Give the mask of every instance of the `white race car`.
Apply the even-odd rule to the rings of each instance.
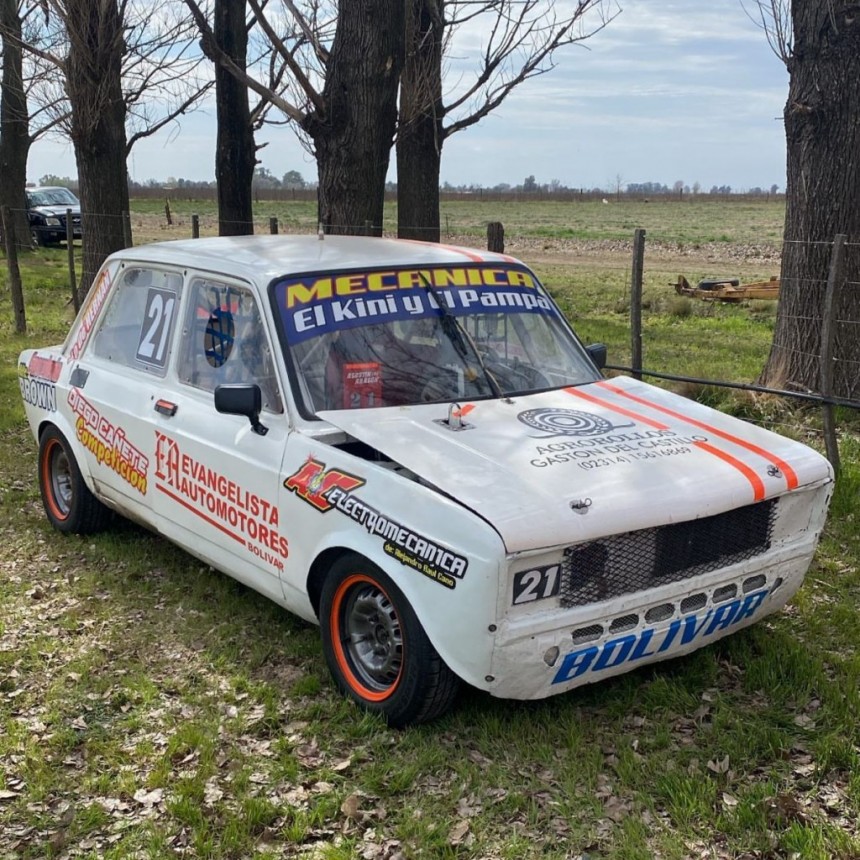
[[[602,379],[605,348],[583,347],[533,272],[510,256],[441,245],[372,238],[267,236],[190,240],[130,248],[107,259],[63,345],[21,353],[19,380],[30,426],[39,444],[39,479],[46,516],[62,532],[90,532],[107,525],[111,509],[143,524],[321,628],[325,657],[340,689],[396,726],[433,719],[451,706],[460,680],[500,697],[535,700],[704,646],[782,607],[802,583],[824,523],[834,475],[826,460],[808,447],[631,378]]]

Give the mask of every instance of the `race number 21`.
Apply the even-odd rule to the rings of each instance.
[[[514,576],[513,591],[513,605],[529,603],[538,600],[555,596],[559,593],[560,580],[559,573],[561,567],[557,564],[551,566],[537,568],[519,572]]]
[[[147,295],[144,317],[137,349],[136,358],[143,363],[160,368],[164,367],[167,356],[167,346],[169,342],[176,301],[176,294],[168,290],[150,288]]]

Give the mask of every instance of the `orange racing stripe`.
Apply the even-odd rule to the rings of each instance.
[[[763,500],[765,496],[765,490],[764,483],[751,467],[726,452],[719,449],[705,442],[697,441],[693,445],[719,458],[739,471],[748,479],[753,488],[754,494],[754,500],[757,502]]]
[[[739,437],[708,424],[652,402],[631,393],[607,381],[600,381],[597,385],[621,396],[679,420],[700,428],[756,454],[781,469],[786,479],[787,486],[789,490],[795,489],[799,483],[797,475],[791,466],[779,457],[764,449]]]
[[[704,442],[693,442],[692,444],[702,450],[717,457],[743,474],[752,485],[755,501],[763,500],[765,493],[764,484],[757,474],[748,466],[733,456],[714,447]],[[645,424],[659,430],[670,430],[668,426],[638,413],[581,391],[572,387],[564,388],[567,393]],[[642,401],[649,405],[647,401]]]
[[[666,430],[670,429],[667,425],[652,419],[643,416],[637,413],[620,406],[618,406],[572,387],[568,387],[563,390],[567,393],[613,411],[658,430]]]
[[[431,245],[435,248],[439,248],[463,255],[474,262],[491,262],[488,258],[477,254],[469,249],[458,246],[454,246],[441,243],[430,243],[425,241],[412,239],[398,239],[397,241],[401,242],[424,245],[424,246]],[[518,263],[519,261],[515,258],[505,254],[497,252],[489,252],[509,263]]]

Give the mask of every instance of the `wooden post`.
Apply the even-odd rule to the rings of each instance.
[[[13,220],[8,206],[3,205],[0,211],[0,219],[2,219],[2,231],[4,236],[11,297],[16,333],[26,333],[26,317],[22,283],[18,261],[16,239]]]
[[[195,239],[199,238],[199,215],[195,213],[191,215],[192,234],[192,238]]]
[[[172,226],[172,219],[169,201],[167,198],[165,201],[165,214],[166,218],[167,226]]]
[[[487,228],[487,249],[493,252],[504,253],[504,228],[502,222],[489,222]]]
[[[77,285],[75,266],[73,236],[72,213],[72,209],[66,209],[67,218],[66,223],[67,255],[69,276],[69,282],[74,309],[76,314],[80,311],[80,300]]]
[[[642,228],[637,228],[634,234],[630,305],[631,339],[631,365],[633,378],[641,379],[642,359],[642,290],[645,238],[646,231]]]
[[[132,247],[133,243],[132,231],[130,213],[128,212],[123,212],[123,230],[125,246],[127,248]]]
[[[844,276],[844,250],[847,236],[839,233],[835,238],[832,250],[822,316],[820,360],[820,394],[827,399],[833,395],[833,352],[838,302]],[[823,404],[823,429],[827,456],[837,475],[841,468],[833,404]]]
[[[271,235],[278,235],[279,230],[278,227],[278,218],[274,216],[269,218],[269,229]]]

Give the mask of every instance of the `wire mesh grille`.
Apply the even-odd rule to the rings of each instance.
[[[561,570],[560,601],[563,607],[583,605],[680,581],[755,557],[769,550],[776,511],[776,500],[769,500],[709,517],[631,532],[567,548]]]

